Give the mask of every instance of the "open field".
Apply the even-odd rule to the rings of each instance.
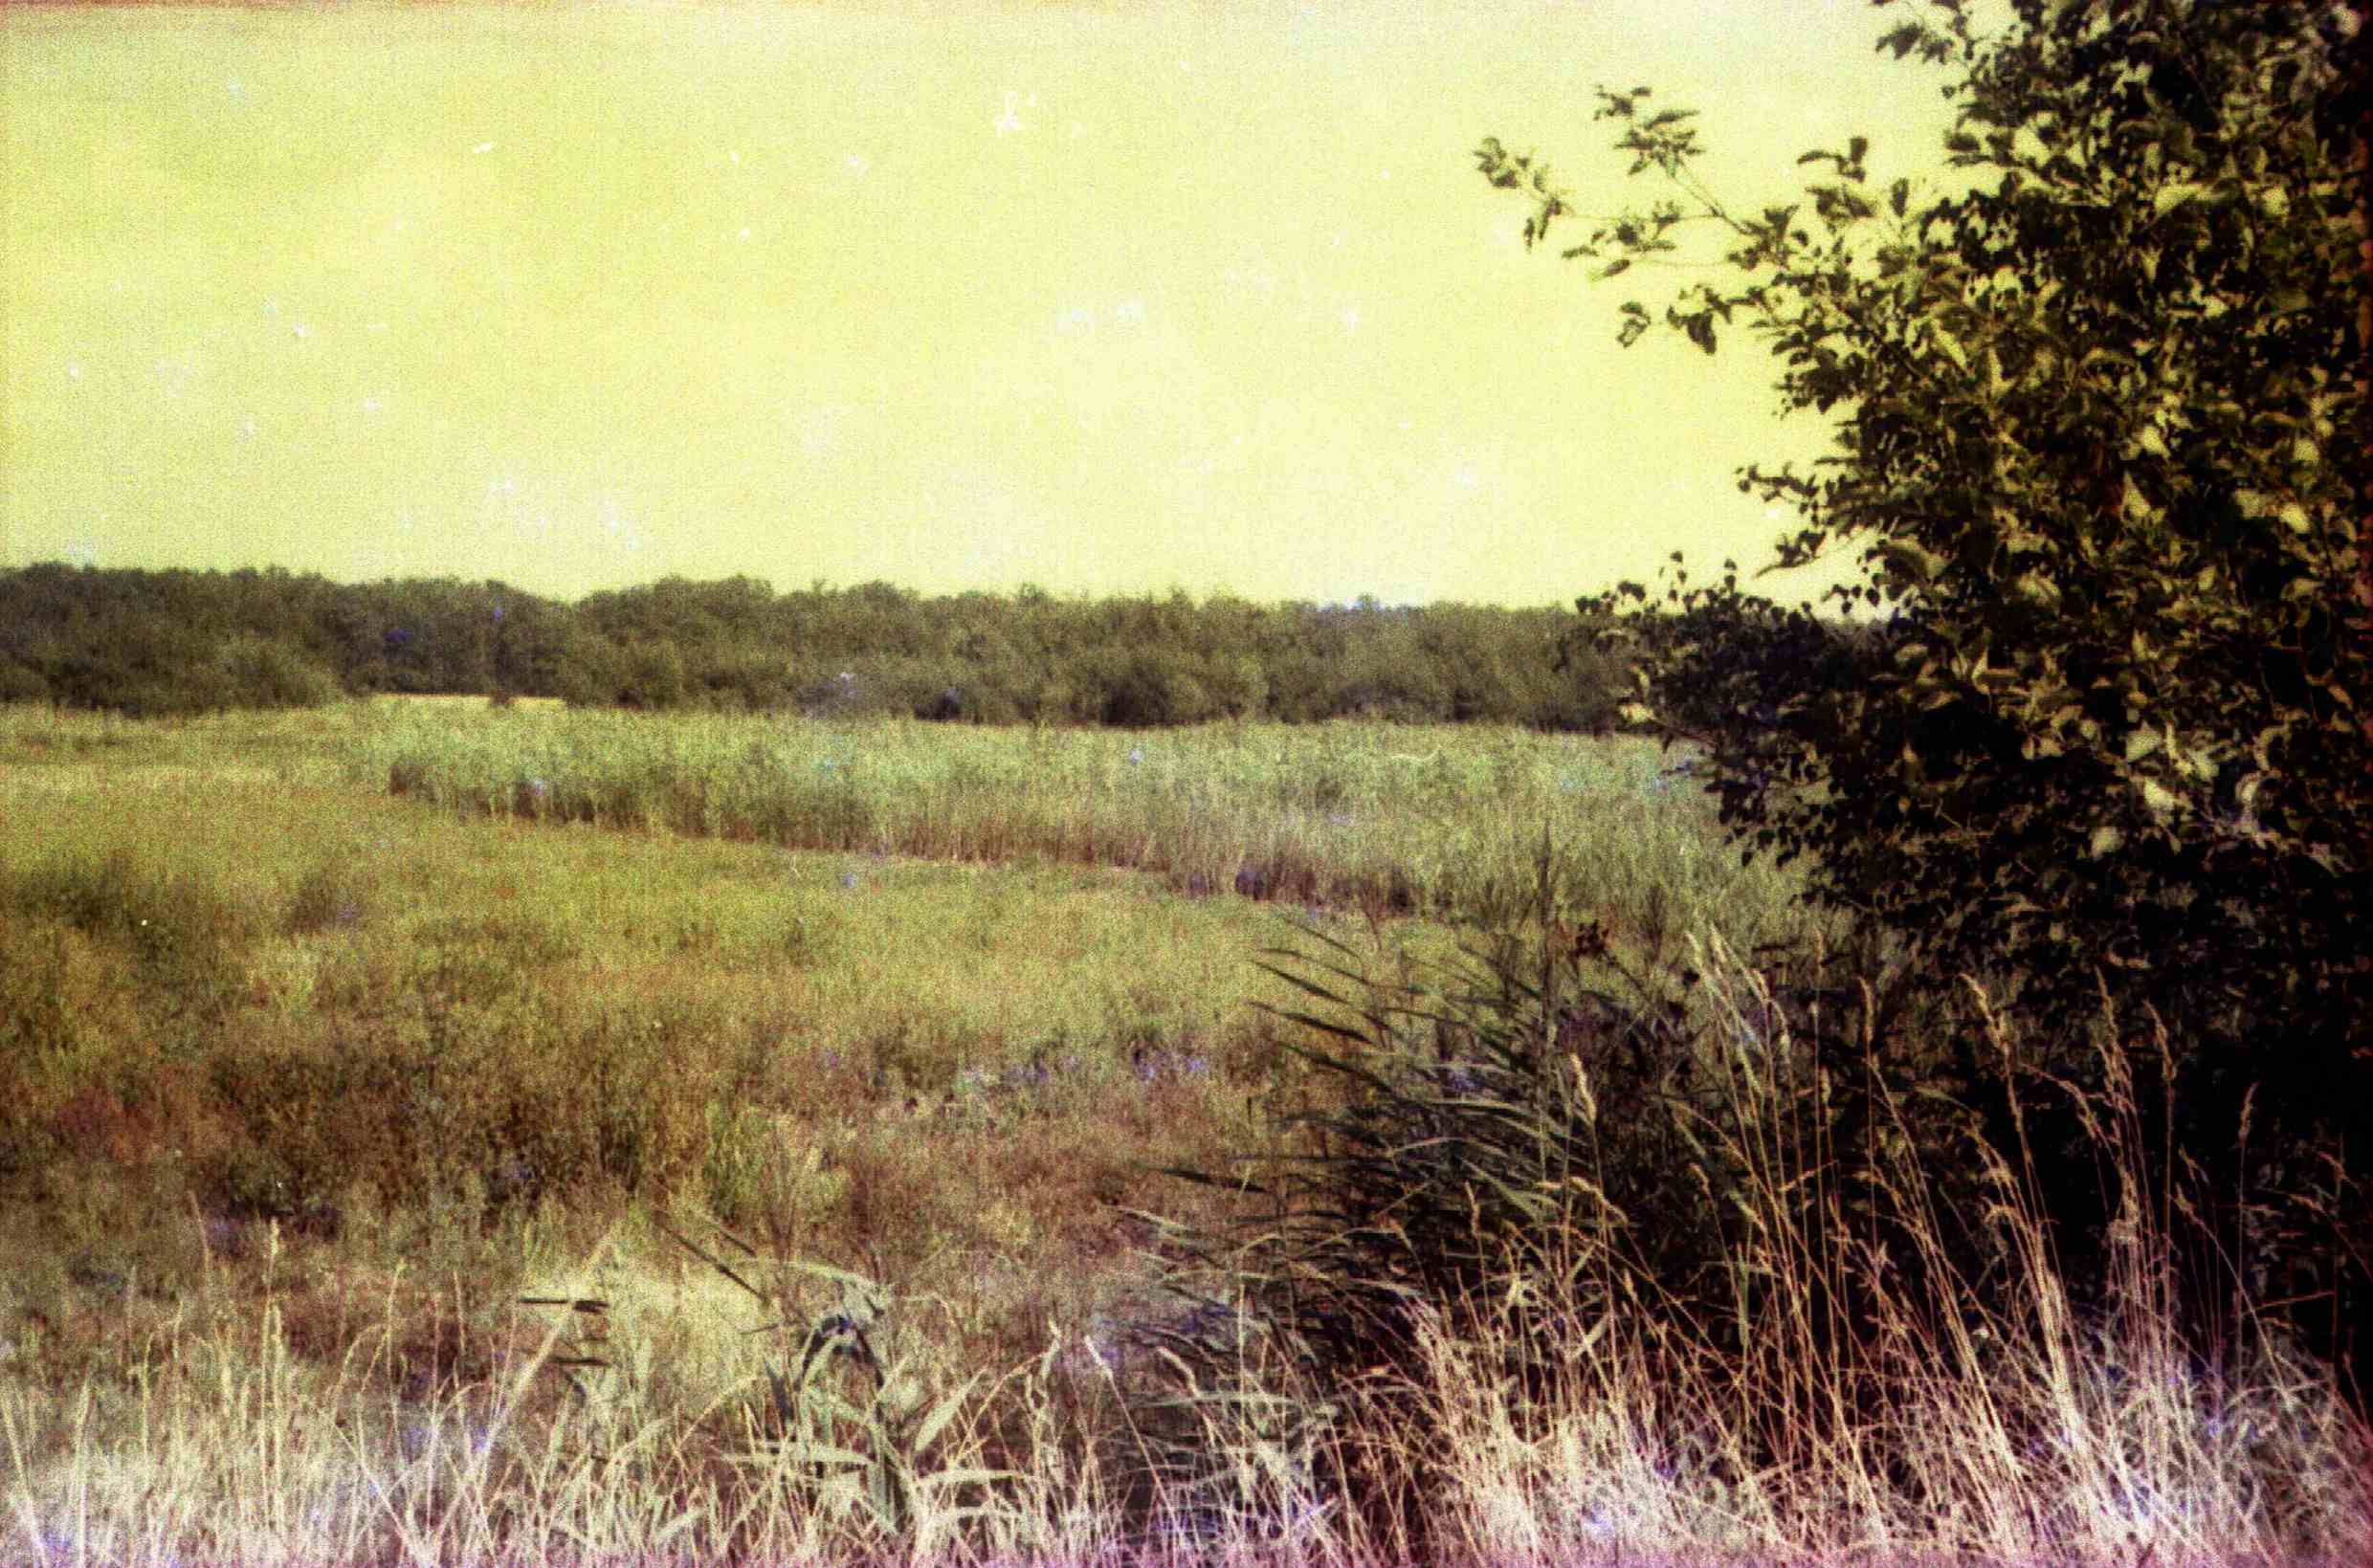
[[[1122,735],[364,706],[164,725],[0,710],[1,1557],[45,1563],[1209,1560],[1212,1540],[1152,1531],[1130,1465],[1147,1358],[1121,1321],[1164,1314],[1144,1212],[1215,1220],[1232,1201],[1149,1168],[1231,1169],[1236,1153],[1286,1145],[1274,1116],[1334,1091],[1287,1048],[1309,1033],[1246,1004],[1297,1001],[1253,956],[1326,932],[1386,975],[1452,951],[1454,918],[1519,919],[1548,828],[1553,902],[1630,951],[1697,933],[1706,944],[1712,1048],[1775,1073],[1786,1042],[1754,1039],[1751,980],[1719,954],[1793,930],[1784,876],[1735,866],[1699,802],[1652,748],[1481,731],[1246,727]],[[1924,1380],[1912,1415],[1760,1467],[1742,1436],[1780,1375],[1659,1381],[1638,1323],[1576,1320],[1548,1409],[1513,1410],[1488,1319],[1435,1341],[1408,1449],[1438,1466],[1440,1538],[1472,1562],[2041,1560],[2064,1562],[2360,1560],[2373,1546],[2372,1446],[2308,1372],[2275,1359],[2201,1370],[2154,1328],[2147,1267],[2120,1324],[2073,1323],[2043,1264],[1980,1292],[1990,1339],[1905,1319],[1894,1344]],[[1339,1513],[1311,1512],[1308,1460],[1208,1409],[1230,1505],[1175,1503],[1252,1561],[1376,1561],[1393,1555]],[[838,1479],[815,1479],[821,1446],[780,1442],[771,1386],[831,1314],[848,1314],[896,1398],[837,1416]],[[1741,1266],[1798,1270],[1781,1234]],[[852,1400],[870,1387],[861,1358],[841,1357]]]

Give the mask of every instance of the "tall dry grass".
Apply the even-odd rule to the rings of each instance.
[[[1308,1385],[1287,1345],[1254,1317],[1231,1318],[1218,1336],[1233,1376],[1182,1392],[1156,1336],[1091,1338],[1053,1326],[1038,1356],[1006,1366],[965,1365],[933,1349],[946,1305],[679,1233],[698,1263],[672,1293],[632,1281],[616,1236],[575,1260],[531,1242],[529,1310],[478,1375],[406,1395],[372,1374],[409,1326],[391,1316],[326,1365],[297,1358],[271,1287],[255,1302],[217,1275],[121,1366],[93,1374],[61,1402],[0,1392],[8,1551],[26,1562],[1048,1563],[1382,1563],[1409,1560],[1412,1546],[1346,1506],[1334,1481],[1355,1452],[1367,1472],[1428,1478],[1423,1560],[1450,1564],[1773,1563],[2339,1564],[2373,1553],[2373,1438],[2343,1415],[2324,1379],[2271,1342],[2223,1364],[2202,1365],[2167,1334],[2163,1220],[2132,1189],[2120,1234],[2126,1290],[2104,1320],[2074,1314],[2011,1156],[1989,1164],[2011,1271],[1983,1278],[1932,1273],[1925,1295],[1888,1295],[1866,1341],[1839,1353],[1802,1316],[1808,1287],[1770,1292],[1745,1357],[1705,1356],[1703,1325],[1658,1320],[1579,1235],[1533,1239],[1475,1298],[1413,1310],[1419,1357],[1393,1425],[1361,1428],[1340,1390]],[[1740,1092],[1726,1134],[1784,1154],[1748,1186],[1753,1220],[1729,1267],[1798,1288],[1854,1260],[1810,1247],[1796,1186],[1821,1178],[1766,1113],[1779,1103],[1755,975],[1716,949],[1707,961],[1731,1010]],[[1909,1170],[1888,1199],[1915,1237],[1936,1240]],[[1204,1456],[1194,1472],[1158,1464],[1182,1418]],[[710,1289],[728,1272],[748,1288],[740,1322]],[[787,1322],[802,1278],[831,1287]],[[1873,1385],[1888,1396],[1874,1405],[1831,1395]]]

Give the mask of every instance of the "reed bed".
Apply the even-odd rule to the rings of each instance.
[[[787,848],[999,864],[1040,861],[1113,866],[1150,873],[1177,892],[1448,918],[1486,917],[1530,899],[1545,835],[1561,897],[1632,934],[1666,930],[1687,914],[1747,942],[1797,925],[1788,875],[1709,849],[1711,810],[1687,779],[1688,757],[1641,741],[1439,726],[1234,724],[1152,732],[993,729],[896,720],[857,723],[571,712],[558,715],[388,715],[361,738],[354,779],[468,812],[768,843]]]

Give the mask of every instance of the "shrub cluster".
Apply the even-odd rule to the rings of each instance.
[[[371,693],[550,696],[584,706],[1152,728],[1238,718],[1511,723],[1561,731],[1606,728],[1621,694],[1621,669],[1611,662],[1557,658],[1572,611],[1460,606],[1257,605],[1224,595],[1058,599],[1038,589],[930,597],[880,583],[780,593],[749,577],[704,584],[676,578],[562,604],[493,583],[419,579],[347,585],[282,570],[221,572],[108,570],[45,564],[0,573],[0,701],[37,701],[151,717],[313,704]]]

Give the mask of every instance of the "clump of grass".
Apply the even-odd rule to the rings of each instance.
[[[934,1450],[983,1378],[979,1373],[934,1397],[926,1388],[911,1355],[901,1353],[890,1337],[898,1295],[861,1274],[778,1255],[767,1288],[753,1284],[744,1271],[763,1277],[758,1250],[727,1229],[722,1236],[739,1255],[730,1262],[662,1222],[661,1228],[676,1244],[748,1295],[781,1328],[796,1328],[802,1319],[793,1275],[805,1273],[838,1288],[837,1309],[815,1315],[804,1336],[794,1339],[796,1361],[765,1365],[762,1394],[749,1410],[744,1458],[765,1466],[776,1476],[798,1481],[805,1510],[826,1516],[836,1530],[859,1535],[878,1549],[895,1549],[927,1561],[970,1521],[1004,1512],[988,1496],[1019,1477],[976,1464],[939,1467]],[[534,1297],[527,1302],[600,1316],[609,1305],[598,1299]],[[573,1358],[572,1381],[578,1368],[612,1365],[597,1357]]]
[[[2110,1310],[2090,1317],[2074,1308],[2023,1151],[1969,1141],[1970,1120],[1916,1104],[1883,983],[1836,1016],[1836,990],[1741,961],[1716,938],[1666,978],[1611,969],[1603,937],[1564,925],[1544,908],[1530,951],[1501,943],[1432,981],[1364,972],[1338,942],[1297,957],[1311,1059],[1342,1081],[1340,1096],[1283,1115],[1278,1145],[1247,1172],[1172,1174],[1249,1194],[1248,1209],[1222,1228],[1166,1226],[1180,1315],[1141,1320],[1138,1333],[1172,1373],[1148,1409],[1165,1469],[1220,1488],[1254,1451],[1297,1455],[1294,1476],[1397,1560],[1594,1560],[1616,1552],[1828,1561],[1867,1552],[2054,1562],[2343,1560],[2373,1546],[2373,1441],[2330,1381],[2248,1312],[2226,1359],[2198,1360],[2167,1263],[2181,1212],[2150,1188],[2124,1053],[2166,1047],[2103,1030],[2112,1097],[2096,1109],[2101,1165],[2120,1186]],[[1260,1406],[1262,1429],[1213,1447],[1204,1419]],[[1657,1488],[1625,1499],[1603,1478],[1628,1467]],[[1842,1043],[1861,1048],[1865,1090],[1844,1078]],[[2004,1020],[1987,1018],[1997,1060],[2016,1060]],[[1265,1373],[1248,1371],[1247,1344],[1263,1346]]]
[[[312,936],[327,932],[352,930],[366,923],[373,915],[376,902],[374,881],[347,856],[322,861],[305,873],[289,895],[282,927],[293,936]]]

